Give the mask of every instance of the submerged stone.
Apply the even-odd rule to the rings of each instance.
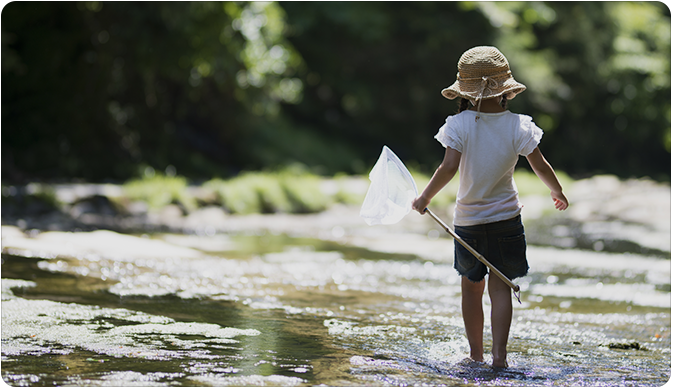
[[[619,349],[628,350],[630,349],[641,350],[641,345],[637,342],[632,342],[628,343],[611,343],[607,346],[611,349]]]

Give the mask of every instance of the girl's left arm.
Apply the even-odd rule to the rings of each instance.
[[[461,157],[461,153],[449,147],[446,147],[445,155],[443,161],[437,169],[430,181],[419,197],[416,198],[412,203],[412,208],[422,214],[424,214],[427,206],[431,200],[455,175],[459,166]]]
[[[569,203],[564,193],[560,183],[553,169],[544,157],[537,146],[534,151],[526,157],[534,172],[551,191],[551,196],[555,204],[555,208],[561,211],[567,209]]]

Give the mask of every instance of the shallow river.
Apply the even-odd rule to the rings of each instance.
[[[671,371],[670,259],[529,246],[530,275],[515,281],[522,287],[522,303],[515,302],[509,346],[509,369],[495,371],[485,364],[469,363],[461,315],[459,279],[449,260],[410,254],[392,254],[338,242],[271,233],[131,236],[102,231],[87,233],[54,232],[26,235],[17,229],[3,226],[2,284],[2,379],[11,386],[317,386],[660,386],[668,383]],[[451,256],[453,241],[442,238],[433,241]],[[490,349],[489,306],[487,297],[485,348]]]

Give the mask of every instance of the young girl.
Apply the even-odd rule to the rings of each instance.
[[[481,46],[466,51],[459,59],[457,81],[441,93],[448,99],[461,98],[459,113],[448,117],[435,137],[446,149],[443,161],[422,193],[413,201],[412,208],[422,214],[433,197],[460,171],[459,186],[454,217],[455,232],[511,280],[526,275],[528,271],[525,236],[520,214],[522,208],[513,178],[514,169],[520,155],[525,156],[536,174],[550,190],[556,209],[565,210],[569,204],[553,169],[537,148],[543,133],[532,121],[531,117],[512,113],[506,110],[506,102],[525,90],[525,86],[512,78],[507,59],[497,48]],[[461,276],[462,312],[470,349],[470,358],[483,363],[483,310],[482,303],[487,267],[460,245],[456,244],[454,266]],[[491,301],[492,351],[493,367],[507,367],[506,350],[512,316],[511,290],[499,277],[491,275],[488,279],[488,290]]]

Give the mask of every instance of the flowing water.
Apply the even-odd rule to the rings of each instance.
[[[134,236],[103,231],[75,233],[56,232],[25,234],[15,228],[3,226],[2,284],[2,379],[11,386],[452,386],[662,386],[669,381],[671,370],[670,259],[635,255],[535,247],[528,250],[531,273],[516,281],[522,288],[522,303],[514,302],[514,315],[508,348],[510,368],[499,370],[466,359],[468,350],[460,310],[459,278],[452,266],[452,240],[433,239],[434,246],[444,248],[444,256],[387,253],[377,247],[265,232],[253,234],[162,234]],[[489,301],[486,296],[485,347],[490,348]],[[390,246],[403,245],[403,239],[392,239]]]

